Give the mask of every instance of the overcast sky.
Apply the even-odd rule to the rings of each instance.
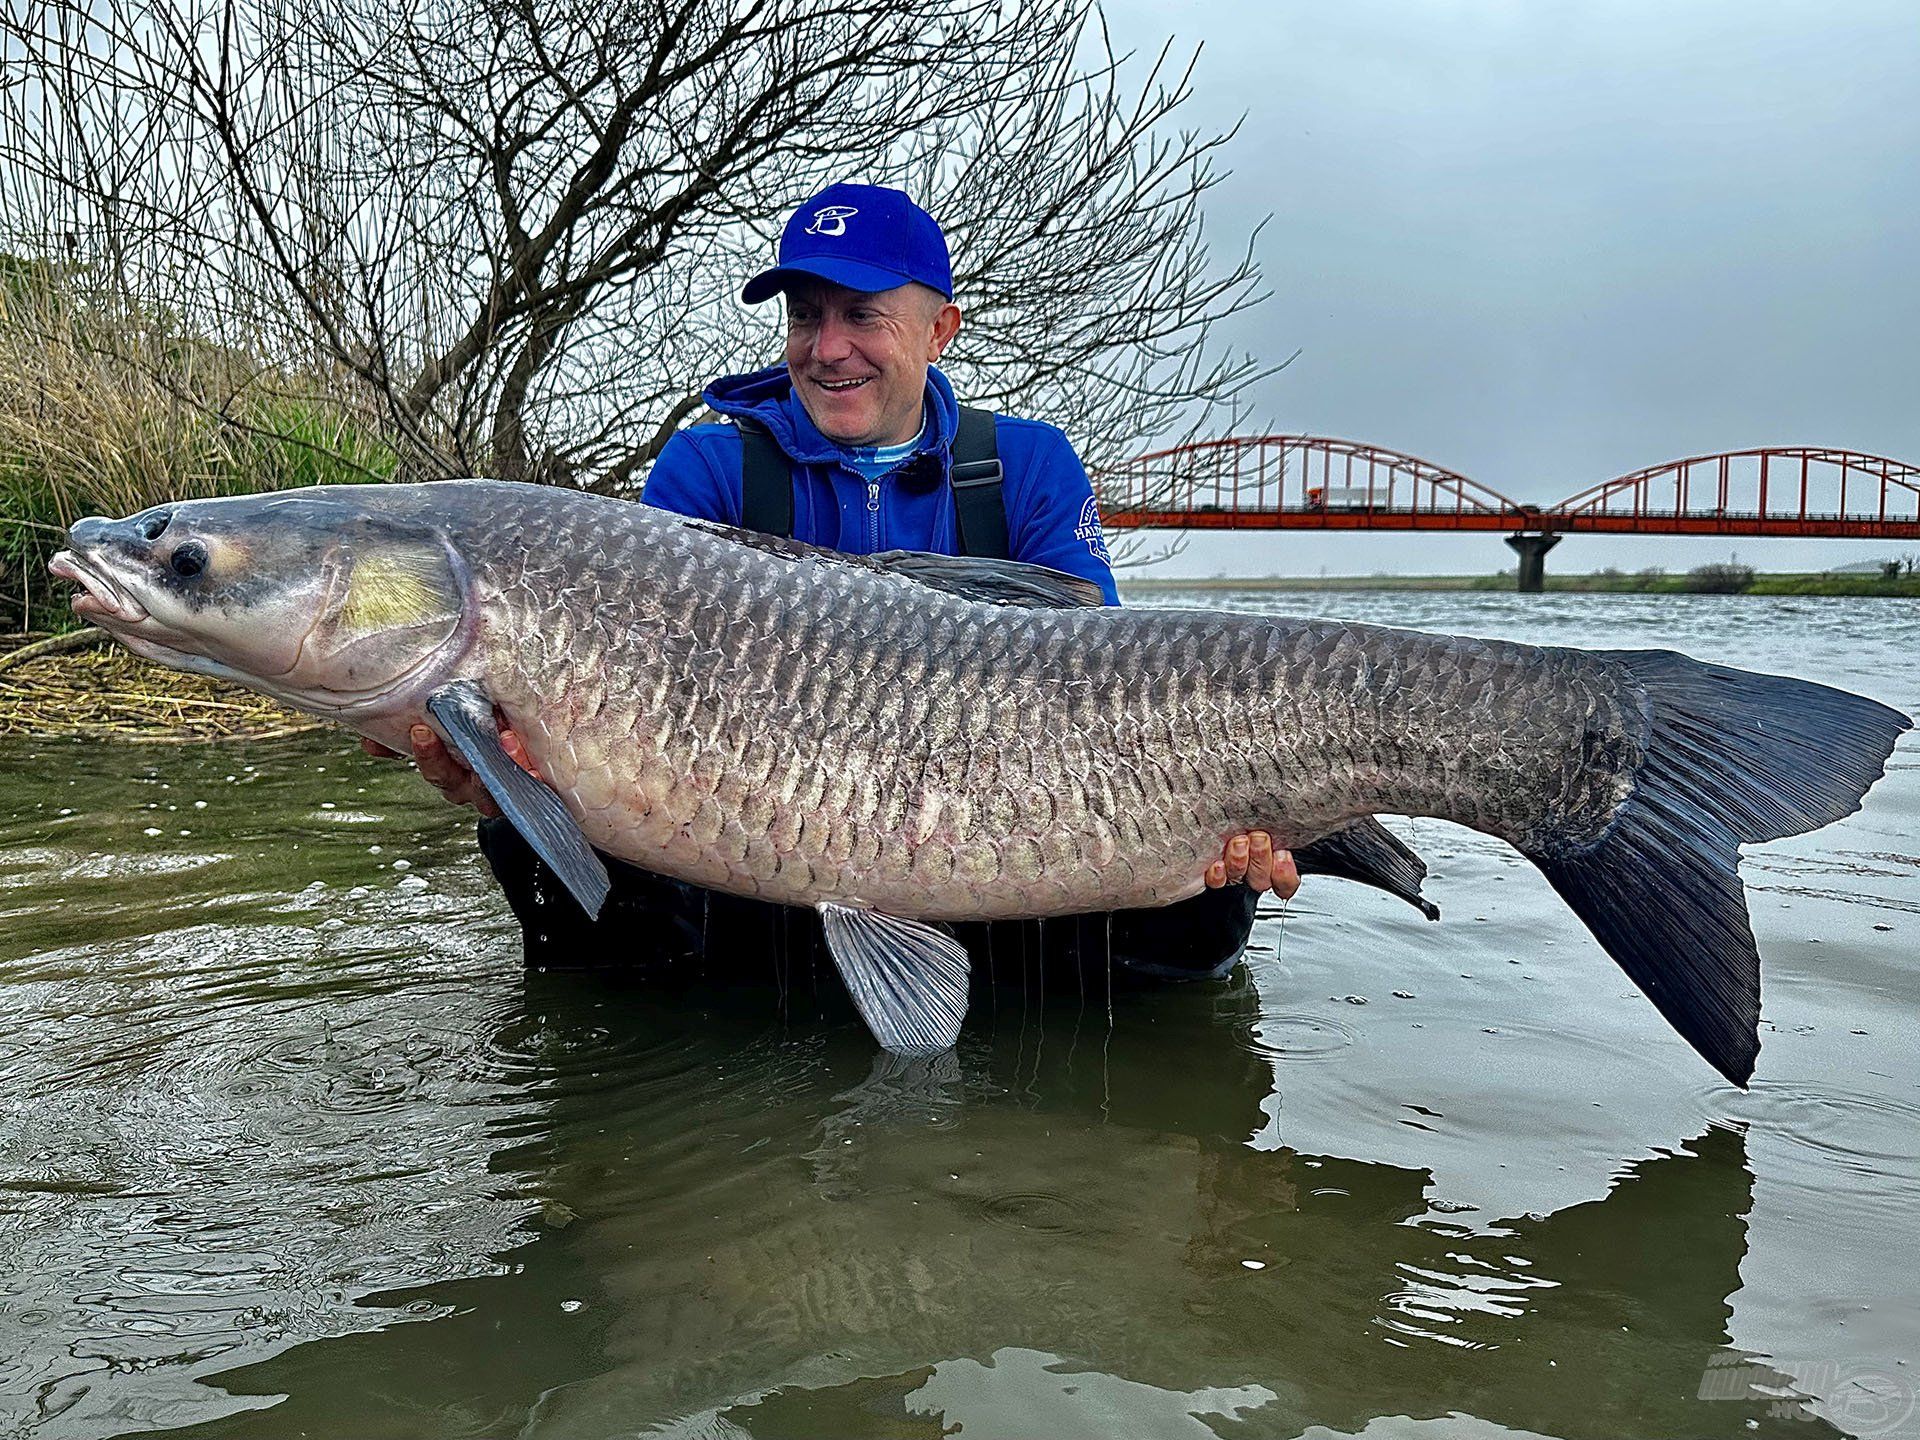
[[[1549,502],[1616,474],[1687,454],[1767,444],[1831,445],[1920,460],[1920,0],[1260,0],[1185,4],[1116,0],[1107,7],[1119,42],[1149,49],[1168,33],[1204,45],[1189,122],[1223,127],[1246,115],[1208,214],[1223,247],[1272,214],[1257,251],[1274,298],[1233,335],[1269,360],[1303,353],[1257,394],[1256,417],[1274,430],[1334,434],[1413,452],[1525,501]],[[1175,567],[1187,575],[1496,569],[1512,560],[1497,538],[1280,536],[1197,540]],[[1772,569],[1825,568],[1900,548],[1856,543],[1573,538],[1548,560],[1561,569],[1685,567],[1729,553]]]

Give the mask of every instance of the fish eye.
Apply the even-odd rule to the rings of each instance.
[[[148,542],[156,541],[171,523],[171,510],[162,510],[148,516],[140,525],[140,535]]]
[[[208,562],[208,553],[204,545],[197,541],[186,541],[174,549],[169,560],[170,567],[175,575],[184,578],[192,578],[203,572]]]

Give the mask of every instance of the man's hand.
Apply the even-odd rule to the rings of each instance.
[[[459,805],[471,804],[482,817],[492,818],[501,815],[499,808],[480,781],[458,756],[449,751],[438,735],[428,725],[418,724],[410,728],[409,739],[414,759],[422,776],[452,803]],[[509,757],[537,778],[541,776],[517,733],[509,729],[501,729],[500,740]],[[363,737],[361,744],[367,754],[382,758],[404,758],[395,751]]]
[[[1300,877],[1289,851],[1274,849],[1271,835],[1264,831],[1254,831],[1228,839],[1221,859],[1208,867],[1204,881],[1209,888],[1220,888],[1224,885],[1243,882],[1257,892],[1270,891],[1283,900],[1292,898],[1299,888]]]

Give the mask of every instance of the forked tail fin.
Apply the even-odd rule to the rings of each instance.
[[[1722,1075],[1744,1087],[1751,1075],[1759,1046],[1759,963],[1738,871],[1738,845],[1801,834],[1851,814],[1881,773],[1897,739],[1912,723],[1906,715],[1875,701],[1815,683],[1701,663],[1670,651],[1610,652],[1644,690],[1649,724],[1646,754],[1631,793],[1598,839],[1578,848],[1528,850],[1529,857],[1677,1031]]]

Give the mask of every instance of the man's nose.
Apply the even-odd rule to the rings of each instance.
[[[851,329],[844,322],[830,316],[823,316],[818,324],[813,341],[813,354],[816,361],[825,364],[833,364],[848,358],[853,352]]]

